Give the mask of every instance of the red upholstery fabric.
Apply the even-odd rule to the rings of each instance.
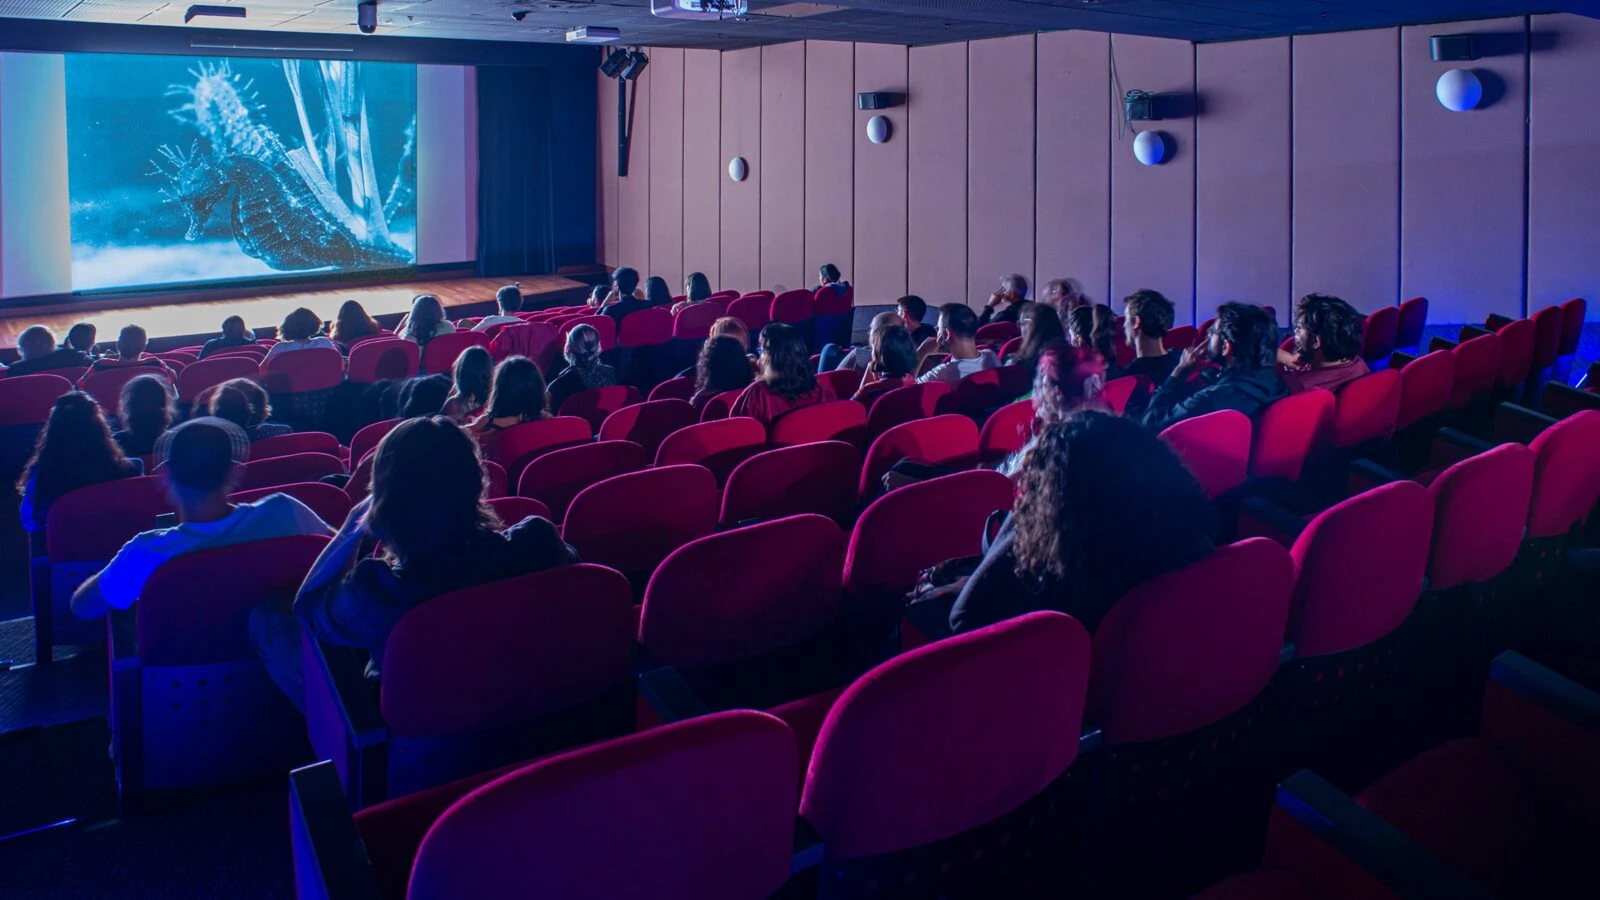
[[[823,373],[816,377],[819,382],[825,384],[835,397],[842,398],[852,398],[860,388],[864,373],[859,370],[851,369],[838,369]]]
[[[0,378],[0,426],[38,424],[47,421],[56,398],[74,390],[72,382],[58,375],[46,373]]]
[[[1307,885],[1315,885],[1318,891],[1312,896],[1320,900],[1404,900],[1401,896],[1388,889],[1367,870],[1334,847],[1320,834],[1312,830],[1278,806],[1274,806],[1270,814],[1266,847],[1262,863],[1263,870],[1285,871],[1299,874]]]
[[[78,385],[78,389],[88,394],[98,403],[108,416],[114,416],[118,408],[121,390],[127,382],[142,375],[152,375],[160,378],[164,381],[171,381],[167,371],[153,367],[124,367],[95,371],[91,370],[84,374]],[[338,356],[337,351],[319,351],[328,352]]]
[[[708,536],[689,543],[670,554],[655,571],[645,592],[637,640],[652,660],[670,665],[694,667],[751,658],[796,642],[818,632],[834,618],[839,609],[845,538],[838,525],[823,516],[807,514],[769,521]]]
[[[660,307],[639,310],[630,313],[623,318],[617,337],[617,347],[644,347],[665,344],[673,338],[673,319],[670,310]]]
[[[733,711],[701,717],[595,745],[530,765],[474,790],[441,815],[419,848],[407,895],[414,900],[507,896],[513,884],[526,889],[512,892],[580,900],[641,900],[668,897],[726,900],[768,896],[787,881],[793,838],[795,743],[790,730],[777,718],[753,711]],[[628,840],[618,841],[618,823],[627,823]]]
[[[1273,870],[1261,870],[1232,877],[1194,896],[1191,900],[1317,900],[1317,895],[1309,891],[1300,880],[1290,873]]]
[[[712,325],[723,313],[723,309],[715,304],[699,303],[684,308],[674,317],[673,330],[673,337],[681,340],[704,341],[708,336]]]
[[[384,380],[399,380],[415,375],[421,367],[421,352],[417,344],[411,341],[394,338],[365,340],[351,349],[347,364],[349,381],[355,383],[373,383]]]
[[[581,315],[567,320],[559,324],[558,331],[560,340],[564,343],[566,336],[579,325],[590,325],[596,329],[600,337],[602,350],[612,349],[616,344],[616,321],[607,315]]]
[[[1013,322],[994,322],[980,327],[977,332],[977,340],[979,344],[991,344],[999,346],[1012,339],[1020,336],[1020,328]]]
[[[265,541],[257,541],[181,555],[159,566],[146,582],[135,609],[140,658],[144,666],[203,665],[256,656],[249,638],[248,614],[262,598],[276,596],[289,603],[329,538],[321,536],[298,536]]]
[[[1552,366],[1559,355],[1563,326],[1563,314],[1559,307],[1549,306],[1533,314],[1531,318],[1535,331],[1530,367],[1531,371],[1536,372],[1542,371]]]
[[[1180,349],[1186,349],[1199,341],[1200,333],[1196,327],[1188,325],[1181,325],[1171,328],[1163,338],[1163,345],[1167,350]]]
[[[1500,339],[1500,348],[1495,383],[1501,387],[1510,387],[1526,381],[1533,356],[1537,330],[1533,322],[1526,319],[1518,319],[1500,328],[1497,334]]]
[[[580,491],[565,514],[564,538],[576,547],[584,560],[611,566],[634,578],[646,577],[672,550],[712,532],[717,520],[716,481],[707,469],[694,465],[675,465],[614,476]]]
[[[246,463],[238,485],[239,491],[311,481],[318,481],[325,476],[345,473],[345,465],[339,457],[327,453],[309,452],[262,459]]]
[[[1027,371],[1021,366],[1012,365],[976,372],[961,379],[948,394],[938,399],[935,412],[965,415],[976,420],[982,419],[990,411],[1013,401],[1026,390],[1016,390],[1017,374],[1021,374],[1026,381]]]
[[[1333,393],[1317,388],[1285,397],[1267,406],[1255,423],[1250,472],[1252,477],[1298,480],[1312,449],[1325,440],[1331,430],[1336,402]]]
[[[699,414],[686,400],[662,399],[626,406],[610,414],[601,425],[598,436],[599,441],[631,441],[643,447],[648,457],[653,458],[662,441],[673,432],[696,423]]]
[[[1401,400],[1395,423],[1396,429],[1404,429],[1448,408],[1450,404],[1455,373],[1455,356],[1447,351],[1441,350],[1426,354],[1408,363],[1400,370],[1401,388]]]
[[[299,432],[282,435],[253,442],[250,446],[249,460],[253,461],[299,453],[322,453],[333,456],[340,456],[344,450],[334,435],[323,432]]]
[[[1496,335],[1481,335],[1461,343],[1451,350],[1455,360],[1455,379],[1451,402],[1453,408],[1465,407],[1478,395],[1491,389],[1496,382],[1500,355],[1500,337]]]
[[[1247,478],[1252,444],[1252,424],[1249,416],[1236,410],[1222,410],[1177,422],[1162,431],[1160,437],[1171,445],[1205,490],[1208,497],[1213,499],[1243,484]]]
[[[421,362],[423,371],[430,373],[450,374],[458,356],[468,348],[479,345],[487,349],[490,345],[490,338],[482,332],[466,330],[459,330],[446,334],[440,334],[429,340],[423,349]]]
[[[800,289],[781,292],[772,299],[769,312],[771,321],[792,324],[802,323],[810,320],[813,316],[814,303],[811,291]]]
[[[1586,519],[1600,500],[1600,410],[1582,410],[1559,421],[1539,434],[1529,445],[1536,454],[1532,504],[1528,520],[1527,537],[1535,538],[1563,535]]]
[[[992,470],[972,470],[908,485],[884,495],[865,509],[852,532],[844,569],[844,587],[849,594],[868,601],[891,602],[899,599],[912,588],[920,570],[949,559],[980,554],[984,528],[992,512],[1011,509],[1013,491],[1010,479]]]
[[[491,354],[497,362],[516,355],[524,356],[535,362],[543,372],[551,371],[562,349],[562,336],[554,325],[544,322],[529,322],[522,325],[506,327],[491,339],[489,347]]]
[[[1479,735],[1489,743],[1525,777],[1542,802],[1562,820],[1591,832],[1600,822],[1600,765],[1600,735],[1586,724],[1519,693],[1517,688],[1492,679],[1485,690]]]
[[[952,389],[947,382],[936,381],[894,389],[878,396],[870,406],[867,429],[867,441],[872,441],[891,428],[902,423],[934,416],[940,398]]]
[[[988,417],[980,431],[978,451],[979,464],[989,466],[996,465],[1011,455],[1022,450],[1029,440],[1035,418],[1032,400],[1021,400],[1004,406]]]
[[[695,392],[695,381],[693,377],[685,376],[664,381],[653,389],[648,396],[648,401],[654,401],[670,399],[691,400]]]
[[[760,292],[743,296],[728,305],[726,315],[736,318],[744,322],[752,337],[752,341],[761,328],[770,322],[771,303],[775,297],[770,292]]]
[[[1400,372],[1390,369],[1384,369],[1367,375],[1343,385],[1337,393],[1331,436],[1332,445],[1337,448],[1353,447],[1371,441],[1383,441],[1388,439],[1394,431],[1402,400],[1402,377]]]
[[[1094,634],[1088,717],[1103,728],[1107,744],[1133,743],[1178,735],[1209,725],[1244,707],[1267,687],[1278,667],[1291,594],[1293,567],[1288,551],[1266,538],[1251,538],[1222,548],[1185,569],[1153,577],[1114,604]]]
[[[259,342],[254,345],[247,345],[222,349],[208,355],[208,359],[219,356],[244,355],[253,357],[259,362],[265,355],[268,349],[268,345],[274,342],[269,340],[264,343]]]
[[[510,495],[509,478],[504,467],[494,461],[485,459],[481,462],[485,477],[485,497],[492,498],[501,497]]]
[[[1395,342],[1395,347],[1408,348],[1420,345],[1427,318],[1429,304],[1426,297],[1414,297],[1401,302],[1399,306]]]
[[[956,415],[943,415],[899,424],[889,429],[873,442],[865,457],[858,490],[863,499],[881,492],[881,478],[892,466],[903,459],[955,468],[969,467],[977,461],[979,429],[969,417]]]
[[[909,651],[875,668],[852,684],[832,707],[819,735],[801,799],[800,812],[822,835],[831,858],[842,859],[903,850],[947,838],[992,821],[1041,792],[1067,769],[1077,756],[1088,672],[1089,638],[1081,623],[1058,612],[1036,612]],[[1003,747],[1003,761],[993,755]]]
[[[375,457],[374,451],[369,451],[358,462],[353,465],[351,476],[344,488],[352,503],[356,503],[370,494],[372,473]]]
[[[705,404],[701,412],[700,421],[705,422],[728,418],[733,404],[743,392],[743,388],[718,394]]]
[[[794,733],[799,752],[798,763],[797,783],[803,785],[815,745],[827,716],[833,705],[846,689],[847,686],[801,698],[767,710],[788,724]]]
[[[1120,415],[1125,411],[1128,403],[1139,386],[1139,380],[1137,376],[1124,376],[1107,381],[1104,386],[1100,397],[1113,411]]]
[[[1504,444],[1450,466],[1427,486],[1435,502],[1434,528],[1428,573],[1431,589],[1445,590],[1462,584],[1484,582],[1508,569],[1518,552],[1531,501],[1536,454],[1528,448],[1517,444]]]
[[[396,418],[374,423],[364,427],[355,433],[349,445],[349,461],[353,467],[360,463],[368,453],[374,450],[383,437],[403,420]]]
[[[632,385],[614,385],[580,391],[570,396],[563,402],[559,412],[560,417],[579,417],[589,422],[592,435],[598,433],[606,418],[613,413],[627,406],[641,402],[640,390]]]
[[[265,361],[261,366],[260,375],[263,384],[270,394],[287,394],[326,390],[338,386],[344,378],[344,358],[336,349],[312,348],[281,354]]]
[[[740,463],[728,477],[723,494],[720,521],[724,528],[752,519],[770,519],[806,513],[823,515],[842,525],[851,522],[856,508],[856,492],[861,456],[855,446],[837,441],[824,441],[763,451]]]
[[[830,316],[841,316],[849,313],[852,309],[854,296],[853,287],[847,290],[842,294],[830,287],[818,287],[813,293],[814,313],[817,317]]]
[[[767,438],[765,428],[756,420],[744,417],[736,417],[695,424],[677,431],[663,439],[655,458],[655,466],[698,465],[706,468],[714,475],[718,486],[725,484],[728,476],[737,465],[765,448]]]
[[[1385,361],[1393,351],[1396,345],[1399,315],[1397,307],[1381,307],[1368,315],[1363,325],[1363,334],[1362,357],[1369,362]]]
[[[561,522],[573,498],[587,487],[613,476],[641,470],[648,465],[649,457],[643,447],[631,441],[602,441],[592,444],[582,444],[552,451],[535,459],[523,470],[516,494],[539,500],[547,506],[556,522]]]
[[[563,415],[554,418],[523,423],[501,431],[488,433],[482,436],[485,455],[504,466],[512,483],[516,483],[525,467],[533,460],[546,453],[566,447],[589,442],[593,434],[589,421],[582,417]]]
[[[348,495],[340,488],[321,482],[300,482],[296,483],[237,492],[230,495],[229,500],[234,503],[253,502],[276,493],[281,493],[291,496],[308,507],[326,523],[336,529],[342,526],[353,505]]]
[[[1585,298],[1573,298],[1561,304],[1562,318],[1562,333],[1559,350],[1560,355],[1567,356],[1575,353],[1580,339],[1586,316],[1587,304]]]
[[[178,397],[179,402],[193,404],[202,392],[226,381],[236,378],[256,379],[259,374],[259,363],[254,357],[239,355],[229,356],[209,357],[185,368],[177,379]]]
[[[532,498],[521,496],[495,497],[486,501],[505,526],[510,527],[533,515],[552,521],[552,512],[544,503]]]
[[[770,442],[777,447],[822,441],[840,441],[859,446],[864,439],[868,412],[863,405],[852,400],[845,399],[827,402],[795,410],[782,416],[772,425]]]
[[[1314,517],[1290,549],[1296,570],[1287,634],[1299,657],[1326,655],[1362,647],[1387,635],[1405,622],[1421,593],[1430,550],[1434,510],[1433,500],[1427,490],[1414,482],[1398,481],[1378,487],[1341,502]]]
[[[386,644],[380,704],[384,720],[394,738],[423,737],[468,732],[525,721],[585,701],[626,680],[633,638],[632,591],[625,578],[602,566],[580,563],[451,592],[412,608],[394,627]]]

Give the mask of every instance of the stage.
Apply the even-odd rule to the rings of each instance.
[[[543,306],[582,301],[590,288],[586,283],[557,275],[523,275],[489,278],[469,277],[360,284],[316,290],[263,290],[252,295],[200,300],[164,304],[132,301],[66,303],[45,308],[0,314],[0,351],[14,351],[18,334],[31,325],[45,325],[55,333],[58,343],[73,324],[86,321],[96,325],[98,344],[113,344],[120,329],[129,323],[143,326],[150,334],[152,350],[160,351],[217,335],[222,318],[239,314],[260,337],[271,337],[287,313],[301,306],[312,309],[324,320],[333,320],[341,303],[352,299],[361,303],[368,313],[390,328],[409,310],[414,295],[426,293],[437,295],[453,319],[489,313],[493,309],[495,292],[503,285],[520,282],[526,302]],[[7,359],[14,358],[14,352],[5,352]]]

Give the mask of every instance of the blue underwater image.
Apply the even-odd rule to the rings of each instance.
[[[292,274],[391,269],[414,264],[416,176],[416,70],[414,65],[333,60],[290,60],[68,53],[65,60],[73,291],[274,277]]]

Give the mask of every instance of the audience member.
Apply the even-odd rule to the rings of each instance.
[[[302,307],[294,310],[287,315],[280,326],[277,342],[269,348],[263,360],[263,364],[285,353],[303,350],[318,349],[339,349],[330,339],[320,334],[322,323],[315,311]]]
[[[370,316],[359,302],[352,299],[341,304],[329,334],[330,340],[344,346],[347,352],[361,340],[383,336],[383,327]]]
[[[1053,279],[1046,284],[1040,296],[1040,302],[1055,309],[1059,315],[1063,316],[1069,311],[1088,302],[1081,291],[1071,279]]]
[[[719,337],[730,337],[737,341],[744,352],[748,354],[750,341],[748,329],[742,320],[729,316],[723,316],[714,321],[708,333],[707,342]],[[678,373],[677,377],[698,378],[698,362]],[[747,362],[753,378],[759,370],[759,361],[752,355],[747,355]]]
[[[1104,385],[1104,364],[1098,353],[1058,343],[1045,348],[1036,362],[1031,399],[1034,419],[1029,428],[1029,439],[1023,451],[1011,455],[996,468],[1011,478],[1019,471],[1021,462],[1037,433],[1043,426],[1065,422],[1072,414],[1084,409],[1098,409],[1104,411],[1107,407],[1099,398]]]
[[[455,330],[453,324],[446,320],[443,307],[438,298],[431,294],[420,294],[414,298],[411,310],[402,322],[398,334],[403,339],[412,341],[423,347],[437,335],[451,333]]]
[[[1139,381],[1123,412],[1125,416],[1137,419],[1142,416],[1155,389],[1164,383],[1179,363],[1183,355],[1180,349],[1167,350],[1163,340],[1174,324],[1175,305],[1156,290],[1137,290],[1125,298],[1124,323],[1124,337],[1135,353],[1135,360],[1117,370],[1119,377],[1137,377]]]
[[[484,331],[496,325],[512,325],[522,322],[515,314],[522,309],[523,301],[519,283],[503,286],[496,291],[497,314],[483,317],[473,330]]]
[[[175,381],[175,376],[165,362],[160,359],[145,353],[148,342],[147,334],[144,328],[136,325],[128,325],[120,330],[117,343],[115,358],[103,357],[93,362],[89,371],[101,371],[123,368],[151,368],[166,376],[170,382]]]
[[[731,407],[730,416],[754,418],[767,427],[787,412],[835,399],[831,392],[817,381],[809,363],[809,356],[805,340],[798,329],[784,323],[770,323],[761,330],[760,341],[762,353],[760,378],[748,386]]]
[[[897,300],[897,311],[909,333],[915,345],[920,346],[929,339],[936,337],[937,330],[934,326],[923,322],[927,312],[927,304],[920,296],[906,295]]]
[[[1029,303],[1019,316],[1018,324],[1021,331],[1021,344],[1010,362],[1021,365],[1033,371],[1042,352],[1049,347],[1068,342],[1057,308],[1043,303]]]
[[[427,417],[435,416],[440,414],[448,397],[452,384],[450,376],[440,373],[410,377],[401,383],[397,396],[400,408],[399,417],[404,418]]]
[[[837,370],[867,371],[872,357],[870,342],[873,333],[890,325],[902,324],[902,317],[897,312],[887,311],[876,314],[871,321],[868,334],[869,344],[846,349],[832,343],[824,344],[819,356],[818,373]]]
[[[20,360],[9,367],[6,372],[10,377],[47,372],[60,369],[88,367],[94,362],[84,351],[76,349],[57,349],[54,335],[47,327],[36,325],[26,329],[19,335],[17,344]]]
[[[259,343],[248,329],[242,317],[237,315],[230,315],[221,322],[219,337],[208,340],[203,346],[198,355],[198,359],[204,359],[223,349],[244,346],[255,346]]]
[[[630,313],[650,307],[650,303],[639,296],[640,274],[630,267],[620,267],[612,273],[611,288],[603,302],[601,312],[615,320],[619,327],[623,318]]]
[[[1103,304],[1087,305],[1077,306],[1068,313],[1065,325],[1069,342],[1072,346],[1091,351],[1099,355],[1108,377],[1117,377],[1120,373],[1116,370],[1117,354],[1115,338],[1115,317],[1110,307]]]
[[[80,321],[70,327],[62,344],[62,349],[79,351],[92,359],[94,355],[94,347],[97,336],[96,326],[86,321]]]
[[[651,307],[658,307],[670,310],[674,302],[668,286],[665,280],[659,276],[651,276],[645,282],[645,302]]]
[[[895,389],[915,384],[915,374],[918,363],[916,349],[906,328],[896,320],[870,332],[870,360],[861,384],[853,398],[870,408],[877,397]]]
[[[979,325],[977,316],[965,304],[949,303],[940,308],[936,337],[923,342],[918,351],[919,369],[921,363],[936,352],[946,352],[950,357],[917,379],[918,383],[942,381],[955,385],[963,378],[976,372],[998,367],[1000,362],[992,350],[985,348],[980,351],[976,343],[976,333]]]
[[[317,640],[366,650],[371,655],[367,674],[376,680],[390,631],[409,610],[451,591],[578,562],[578,554],[562,540],[556,527],[544,518],[530,517],[505,529],[485,500],[484,475],[477,445],[456,425],[443,417],[403,422],[382,439],[375,451],[370,497],[357,506],[314,564],[290,609],[279,602],[264,602],[251,613],[251,638],[270,674],[291,699],[303,706],[302,630]],[[383,555],[372,556],[381,542]]]
[[[593,286],[585,303],[589,308],[597,310],[602,306],[610,289],[609,283]]]
[[[549,408],[558,412],[563,403],[571,396],[582,391],[611,386],[618,383],[616,369],[601,361],[601,341],[599,331],[588,325],[580,325],[568,333],[563,352],[568,367],[549,384]]]
[[[1278,337],[1277,323],[1257,305],[1231,302],[1218,307],[1216,320],[1202,343],[1185,350],[1175,370],[1153,394],[1143,418],[1144,424],[1158,431],[1178,421],[1222,409],[1238,410],[1252,416],[1287,392],[1275,366]],[[1220,368],[1189,378],[1203,361],[1210,361]]]
[[[293,428],[287,424],[268,422],[271,412],[269,395],[259,383],[251,379],[237,378],[224,382],[212,393],[207,410],[210,416],[230,422],[244,430],[249,441],[254,442],[293,433]]]
[[[143,474],[142,461],[128,458],[116,442],[98,404],[88,394],[71,392],[57,398],[39,434],[32,457],[24,468],[16,485],[21,498],[20,514],[25,531],[43,531],[51,505],[62,496],[81,487]]]
[[[525,357],[515,356],[502,361],[496,368],[485,412],[469,424],[470,431],[479,434],[491,433],[531,421],[550,418],[545,381],[537,366]]]
[[[176,509],[179,525],[143,532],[128,542],[102,570],[78,587],[70,603],[76,616],[93,619],[111,610],[128,610],[138,598],[147,580],[162,564],[181,555],[238,544],[299,535],[329,535],[332,530],[308,508],[288,495],[277,493],[252,503],[232,504],[228,498],[248,457],[249,439],[234,423],[204,416],[184,423],[165,433],[155,448],[169,499]]]
[[[672,307],[672,312],[675,314],[687,306],[708,301],[713,292],[707,276],[700,272],[693,272],[685,280],[685,300]]]
[[[827,263],[819,266],[818,286],[832,289],[841,296],[850,292],[852,288],[849,282],[843,279],[840,269],[832,263]]]
[[[735,337],[724,335],[708,338],[703,345],[695,367],[695,392],[690,401],[698,413],[715,397],[725,392],[745,389],[754,378],[754,373],[744,347]]]
[[[1028,298],[1029,284],[1023,275],[1013,273],[1002,278],[999,287],[989,298],[978,321],[979,327],[994,322],[1016,322],[1020,311],[1020,304]]]
[[[494,361],[488,350],[475,345],[462,352],[454,364],[452,375],[452,386],[443,406],[441,414],[458,424],[463,424],[480,413],[487,402],[494,366]]]
[[[1294,308],[1293,351],[1278,350],[1278,361],[1284,368],[1281,373],[1291,394],[1319,387],[1336,392],[1344,385],[1369,373],[1369,367],[1361,355],[1363,339],[1363,323],[1361,315],[1347,302],[1337,297],[1319,294],[1308,294]]]
[[[152,454],[157,441],[166,431],[176,416],[168,384],[155,375],[139,375],[122,386],[119,401],[119,417],[123,428],[113,433],[113,438],[128,457],[143,457]]]

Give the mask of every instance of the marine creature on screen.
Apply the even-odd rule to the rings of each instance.
[[[168,57],[82,57],[68,56],[69,181],[72,207],[73,289],[210,281],[303,272],[387,269],[410,265],[415,260],[416,107],[414,66],[337,60],[209,60]],[[108,67],[124,71],[90,73]],[[149,90],[162,77],[160,91]]]

